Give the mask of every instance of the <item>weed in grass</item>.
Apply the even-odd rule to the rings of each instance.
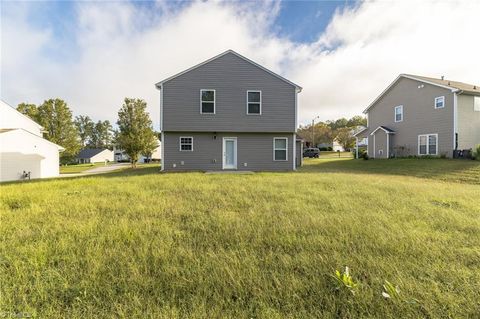
[[[354,296],[356,292],[358,287],[358,282],[356,282],[350,274],[349,270],[349,266],[345,267],[345,271],[343,273],[338,270],[335,271],[335,275],[333,275],[334,280],[335,278],[336,286],[336,290],[342,290],[346,289],[347,290]]]
[[[10,210],[16,210],[25,209],[29,207],[30,207],[31,204],[29,200],[25,198],[8,198],[4,200],[5,203]]]

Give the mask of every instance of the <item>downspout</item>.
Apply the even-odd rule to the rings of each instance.
[[[159,123],[161,135],[161,171],[164,171],[165,167],[165,156],[164,147],[165,141],[163,129],[163,86],[161,83],[157,83],[155,86],[160,92],[160,117],[159,119],[160,123]]]
[[[458,95],[463,93],[463,91],[458,89],[452,91],[454,95],[453,106],[453,148],[454,152],[456,151],[458,147],[457,143],[458,125]],[[453,153],[452,156],[453,158]]]
[[[359,137],[355,136],[356,150],[356,159],[358,159],[358,138]]]

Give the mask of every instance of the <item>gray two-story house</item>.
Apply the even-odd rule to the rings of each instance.
[[[480,86],[442,79],[405,74],[401,74],[368,106],[364,112],[367,116],[367,127],[355,134],[357,142],[368,139],[368,155],[372,158],[385,158],[411,156],[441,156],[452,157],[455,150],[470,150],[480,143]]]
[[[278,171],[295,170],[301,163],[301,146],[296,137],[297,121],[297,94],[301,91],[301,87],[233,51],[229,50],[208,60],[156,84],[160,92],[160,119],[162,146],[162,171],[179,171],[194,170],[209,171],[232,170],[257,171]]]

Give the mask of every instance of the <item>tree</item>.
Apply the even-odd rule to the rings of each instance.
[[[143,153],[148,152],[152,144],[157,142],[152,127],[152,122],[146,110],[147,103],[141,99],[125,98],[122,108],[118,111],[118,119],[117,123],[119,130],[117,138],[117,142],[120,148],[122,148],[130,158],[133,168],[135,168],[140,154]]]
[[[158,146],[158,144],[156,138],[156,136],[151,142],[147,144],[145,148],[141,153],[144,157],[146,157],[148,161],[151,159],[153,153]]]
[[[347,127],[344,127],[340,128],[335,131],[336,135],[335,139],[336,139],[339,144],[346,150],[348,150],[354,147],[355,139],[353,135],[352,129]]]
[[[38,122],[38,109],[36,105],[35,104],[23,103],[19,103],[17,107],[17,111],[29,117],[33,120],[37,122]]]
[[[326,124],[322,122],[319,122],[314,125],[313,129],[315,144],[324,143],[332,143],[332,131],[330,127]],[[310,145],[313,147],[312,138],[312,128],[311,124],[306,126],[302,126],[298,129],[297,134]]]
[[[99,148],[113,148],[113,127],[107,119],[106,121],[99,121],[93,125],[92,136],[91,141],[89,145],[90,147]]]
[[[94,123],[90,118],[89,116],[83,116],[81,115],[76,117],[74,123],[78,131],[80,140],[82,147],[84,147],[90,144],[92,137],[95,124]]]
[[[359,126],[365,126],[367,125],[367,121],[365,117],[357,115],[358,116],[354,116],[348,120],[347,125],[348,127],[355,128]]]
[[[347,127],[348,125],[348,120],[345,118],[341,118],[333,121],[327,121],[328,126],[329,125],[332,130],[336,130],[340,128]]]
[[[46,131],[46,139],[65,148],[65,151],[62,152],[60,156],[60,161],[63,163],[68,163],[76,156],[81,147],[78,137],[78,131],[72,119],[72,113],[65,102],[60,99],[50,99],[43,102],[37,109],[37,121]]]

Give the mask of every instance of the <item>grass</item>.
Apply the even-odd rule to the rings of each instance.
[[[64,165],[60,166],[60,173],[63,174],[72,174],[81,173],[85,171],[96,167],[105,166],[105,163],[101,162],[102,163],[94,163],[80,164]],[[108,162],[107,165],[109,165]]]
[[[464,160],[432,159],[400,159],[378,160],[368,160],[332,159],[324,160],[320,159],[305,159],[302,172],[307,173],[323,172],[326,173],[345,173],[373,175],[381,175],[387,177],[393,180],[395,176],[404,176],[417,177],[442,181],[480,185],[480,161]]]
[[[353,156],[352,152],[344,152],[326,151],[320,151],[320,158],[324,158],[322,159],[329,158],[327,159],[334,158],[353,158]]]
[[[300,173],[262,173],[250,175],[208,175],[200,173],[158,174],[158,166],[94,176],[3,185],[1,189],[0,256],[0,310],[10,314],[27,313],[40,318],[369,318],[474,318],[480,313],[478,280],[480,271],[480,164],[468,161],[430,160],[359,161],[357,160],[308,160]],[[337,269],[342,271],[349,265],[351,279],[357,284],[354,295],[334,276]],[[386,279],[399,288],[401,298],[387,299],[381,296]]]

